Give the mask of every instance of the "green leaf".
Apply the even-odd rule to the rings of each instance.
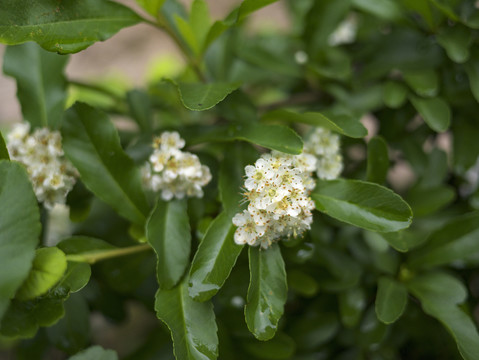
[[[477,102],[479,102],[479,52],[474,52],[469,60],[464,66],[468,76],[469,80],[469,84],[473,95]]]
[[[0,160],[10,160],[9,154],[7,149],[5,141],[1,132],[0,133]]]
[[[77,103],[67,111],[62,128],[63,144],[66,155],[80,173],[82,180],[88,189],[118,212],[122,216],[139,225],[144,224],[149,208],[143,191],[139,172],[132,160],[127,156],[121,147],[117,131],[105,114],[85,104]]]
[[[349,328],[353,328],[357,325],[360,320],[364,310],[366,306],[366,298],[364,290],[360,288],[354,288],[347,291],[341,292],[339,295],[339,308],[342,322],[345,327]]]
[[[439,91],[439,79],[437,74],[435,70],[429,69],[422,69],[415,71],[403,71],[403,75],[404,79],[409,86],[415,91],[417,95],[425,97],[433,97],[437,95]]]
[[[451,1],[447,0],[429,0],[429,3],[436,7],[436,8],[446,16],[453,21],[457,22],[461,21],[460,20],[451,7]]]
[[[367,135],[367,130],[358,120],[346,114],[332,114],[328,117],[321,113],[317,112],[312,112],[300,113],[283,109],[282,109],[269,112],[263,115],[262,120],[269,121],[284,121],[292,123],[302,123],[310,125],[322,127],[336,132],[340,134],[354,138],[361,138]]]
[[[23,301],[33,299],[46,293],[51,288],[61,280],[67,268],[67,263],[65,255],[61,250],[55,247],[39,248],[36,251],[35,257],[32,264],[32,268],[27,278],[18,291],[17,290],[16,298]]]
[[[390,244],[389,245],[399,252],[406,252],[410,250],[410,249],[419,245],[423,242],[426,236],[425,234],[419,232],[415,232],[409,229],[405,229],[397,232],[383,233],[375,233]]]
[[[416,277],[407,284],[409,291],[421,301],[422,307],[425,313],[439,320],[452,335],[462,356],[466,360],[476,360],[479,353],[479,335],[476,327],[472,319],[460,308],[457,305],[465,301],[467,297],[467,291],[464,285],[458,280],[450,275],[440,272],[431,272]]]
[[[40,48],[37,44],[30,43],[20,45],[7,47],[4,57],[3,70],[5,74],[15,78],[17,85],[17,95],[20,102],[24,119],[32,124],[33,127],[42,127],[59,128],[63,116],[67,93],[66,92],[67,84],[63,72],[69,57],[51,53]]]
[[[256,358],[262,359],[273,360],[283,360],[291,359],[294,354],[296,349],[296,345],[293,339],[284,333],[279,332],[274,338],[266,342],[262,341],[258,341],[254,339],[250,339],[242,341],[241,344],[245,351]]]
[[[276,332],[279,320],[283,314],[285,304],[287,297],[287,285],[285,267],[278,243],[274,243],[271,247],[266,250],[252,247],[249,248],[250,284],[248,290],[247,299],[247,303],[245,307],[245,317],[248,328],[253,335],[258,339],[264,341],[273,338]]]
[[[234,237],[235,227],[232,222],[231,215],[226,212],[222,212],[210,225],[203,239],[200,243],[197,251],[192,262],[189,278],[189,295],[194,299],[198,301],[204,301],[208,300],[217,293],[227,279],[239,256],[244,246],[235,244]]]
[[[151,107],[151,102],[148,94],[139,90],[132,90],[127,93],[127,99],[130,111],[131,116],[137,123],[142,131],[149,133],[152,131],[153,115]]]
[[[391,108],[395,109],[400,108],[404,104],[407,99],[408,90],[407,87],[400,83],[392,81],[387,81],[384,87],[383,92],[383,100],[386,105]]]
[[[64,291],[70,293],[74,293],[79,291],[85,287],[90,279],[91,275],[91,269],[90,265],[86,263],[72,262],[68,262],[66,270],[62,278],[56,287],[58,289],[64,289]]]
[[[319,290],[319,285],[313,277],[306,273],[296,269],[288,271],[287,281],[288,285],[288,288],[305,297],[311,297],[317,294]]]
[[[476,212],[467,214],[454,219],[430,235],[426,244],[423,248],[419,249],[412,254],[409,262],[410,266],[416,268],[429,268],[448,264],[454,261],[466,260],[472,255],[476,254],[479,250],[479,245],[477,239],[479,235],[479,213]]]
[[[0,320],[8,307],[9,302],[28,275],[30,270],[41,229],[39,212],[35,195],[25,169],[18,163],[0,159],[0,262],[4,271],[0,271]]]
[[[162,320],[170,329],[173,341],[174,352],[176,359],[193,360],[199,360],[216,359],[218,355],[218,347],[217,328],[212,302],[198,302],[193,300],[188,294],[188,279],[186,276],[183,281],[177,286],[170,290],[160,290],[156,293],[155,308],[158,318]]]
[[[104,350],[101,346],[95,345],[69,358],[69,360],[118,360],[117,354],[112,350]]]
[[[408,298],[408,293],[406,287],[402,284],[391,278],[383,276],[378,281],[378,290],[375,305],[376,315],[380,321],[386,324],[390,324],[396,321],[403,313],[406,307]]]
[[[187,211],[187,204],[186,200],[174,200],[166,202],[159,199],[155,208],[148,219],[146,226],[146,236],[148,243],[152,246],[156,253],[158,259],[157,268],[157,278],[160,289],[169,289],[176,285],[183,275],[189,263],[189,259],[191,250],[191,237],[189,221]]]
[[[321,180],[317,181],[317,185],[311,196],[315,203],[318,210],[344,222],[372,231],[387,232],[397,231],[408,227],[412,220],[412,213],[410,208],[406,202],[398,195],[386,188],[376,184],[355,180],[338,179],[336,180]]]
[[[359,9],[382,19],[392,21],[400,19],[402,16],[402,10],[396,1],[392,0],[352,0],[353,5]]]
[[[294,321],[291,328],[291,334],[297,345],[298,349],[313,350],[333,339],[341,327],[336,312],[331,312],[318,313],[315,308],[315,312],[307,311],[304,316],[291,319]]]
[[[148,13],[155,17],[157,17],[160,10],[162,6],[166,0],[136,0],[138,4],[144,8]]]
[[[454,122],[452,130],[453,130],[453,159],[452,163],[456,172],[463,175],[473,166],[474,166],[479,156],[479,143],[477,140],[479,137],[479,129],[476,125],[474,119],[469,119],[460,119]]]
[[[229,94],[239,88],[240,84],[239,82],[231,83],[220,82],[207,84],[197,83],[189,83],[181,82],[177,84],[182,103],[188,109],[196,111],[201,111],[209,109],[225,99]]]
[[[469,48],[472,42],[472,34],[470,30],[464,26],[459,25],[461,24],[457,24],[453,27],[444,27],[445,30],[438,35],[437,39],[440,45],[445,49],[448,56],[451,60],[457,63],[461,64],[467,61],[470,55]]]
[[[115,2],[103,0],[86,0],[79,2],[58,3],[53,1],[41,0],[33,3],[29,0],[5,0],[0,3],[0,36],[0,42],[11,45],[23,43],[29,41],[35,41],[46,50],[65,54],[77,52],[86,48],[96,42],[105,40],[112,36],[122,28],[133,25],[141,21],[141,18],[128,8]]]
[[[205,41],[210,28],[210,18],[207,1],[203,0],[194,0],[191,6],[191,10],[189,22],[196,39],[196,42],[199,46],[198,53],[203,49],[203,45]]]
[[[456,193],[453,187],[446,185],[438,185],[440,186],[428,187],[415,187],[410,190],[406,198],[412,209],[416,217],[425,216],[433,213],[449,205],[456,197]]]
[[[244,0],[241,4],[238,11],[238,21],[240,21],[252,13],[260,9],[277,1],[279,0]]]
[[[367,181],[376,183],[381,184],[385,182],[389,168],[389,162],[388,149],[387,144],[383,138],[378,136],[374,136],[368,143],[367,150]]]
[[[102,240],[90,237],[82,236],[73,236],[63,240],[56,246],[60,249],[67,255],[73,254],[77,255],[82,254],[89,254],[98,253],[107,250],[117,249],[118,248]]]
[[[409,98],[412,104],[421,116],[431,129],[437,132],[442,132],[446,131],[449,127],[451,119],[451,111],[449,106],[447,102],[442,99],[438,97],[434,98],[424,99],[417,97],[411,95]]]

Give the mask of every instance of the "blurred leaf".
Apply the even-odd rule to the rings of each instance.
[[[244,0],[241,4],[238,11],[237,20],[239,22],[252,13],[260,9],[277,1],[279,0]]]
[[[450,19],[453,21],[457,21],[456,22],[460,20],[451,7],[451,1],[447,0],[429,0],[429,3],[436,7],[436,8]]]
[[[16,294],[16,298],[23,301],[33,299],[46,293],[51,288],[61,280],[67,268],[67,263],[65,255],[61,250],[55,247],[47,247],[38,249],[37,248],[36,252],[29,275]]]
[[[270,360],[277,360],[290,359],[294,355],[296,346],[294,340],[286,334],[279,332],[274,338],[268,341],[258,341],[254,339],[250,339],[240,342],[245,351],[256,358]]]
[[[190,18],[189,20],[191,28],[194,34],[196,39],[196,43],[199,45],[198,50],[199,54],[203,48],[203,45],[210,29],[210,18],[207,1],[203,0],[194,0],[191,6]]]
[[[390,324],[396,321],[403,313],[406,307],[408,298],[408,293],[406,287],[402,284],[391,278],[383,276],[378,279],[378,288],[375,305],[376,315],[380,321],[386,324]]]
[[[67,195],[66,204],[69,208],[69,214],[71,222],[81,222],[85,220],[89,215],[93,200],[94,196],[85,186],[82,181],[78,179],[72,189]]]
[[[473,95],[477,102],[479,102],[479,52],[475,51],[477,52],[473,52],[473,55],[465,65],[465,69],[469,78],[469,84]]]
[[[339,293],[339,308],[341,319],[341,321],[345,327],[349,328],[353,328],[357,325],[360,320],[364,310],[366,306],[366,298],[364,290],[361,288],[354,288],[344,292]]]
[[[270,248],[265,250],[258,247],[250,247],[249,252],[250,274],[250,284],[248,289],[247,302],[245,309],[245,316],[246,322],[250,331],[257,339],[265,341],[273,338],[276,332],[279,320],[283,314],[285,304],[287,296],[287,288],[286,275],[284,263],[278,243],[273,243]]]
[[[426,235],[418,232],[415,232],[409,229],[405,229],[397,232],[383,233],[377,234],[386,241],[388,242],[391,247],[400,252],[406,252],[410,250],[410,249],[419,245],[424,241]]]
[[[311,297],[317,294],[319,290],[319,285],[313,277],[306,273],[299,270],[295,269],[288,271],[287,278],[288,288],[296,292],[302,296],[307,297]]]
[[[389,162],[388,149],[387,144],[383,138],[378,136],[375,136],[369,140],[367,148],[368,151],[367,156],[367,176],[366,174],[367,181],[382,184],[385,182],[386,178],[389,168]]]
[[[397,231],[408,227],[412,220],[412,213],[410,207],[401,197],[390,190],[377,184],[365,182],[357,180],[337,179],[338,180],[319,180],[316,187],[311,196],[315,203],[318,210],[330,216],[342,221],[368,230],[384,232],[388,232]]]
[[[153,116],[150,99],[147,93],[145,93],[139,90],[132,90],[127,93],[127,99],[130,111],[131,116],[137,123],[142,131],[148,133],[152,131]]]
[[[439,44],[445,49],[447,54],[451,60],[457,63],[461,64],[468,60],[470,54],[469,52],[469,48],[472,42],[472,35],[470,30],[460,24],[456,24],[456,26],[452,27],[446,27],[444,31],[440,33],[437,37]]]
[[[30,123],[34,127],[49,127],[53,129],[59,128],[62,120],[66,98],[66,93],[67,83],[64,76],[63,71],[69,58],[66,56],[50,53],[40,48],[37,44],[30,43],[20,45],[7,47],[4,57],[3,70],[5,74],[15,78],[17,86],[17,96],[20,102],[24,119]],[[29,8],[34,5],[24,5]],[[2,30],[0,25],[0,40]],[[2,13],[1,9],[2,5],[0,5],[0,14]]]
[[[156,295],[155,308],[158,318],[162,320],[168,327],[172,335],[175,357],[178,359],[190,360],[195,359],[216,359],[218,356],[218,347],[217,328],[212,302],[198,302],[193,300],[188,294],[188,280],[187,275],[180,284],[171,290],[158,290]]]
[[[0,160],[0,249],[0,261],[3,271],[0,272],[0,320],[7,309],[10,300],[29,274],[35,254],[35,250],[41,230],[39,211],[34,193],[26,171],[19,163]]]
[[[402,16],[402,10],[400,6],[396,1],[392,0],[352,0],[352,4],[359,9],[382,19],[390,21],[394,21],[400,19]]]
[[[425,97],[433,97],[437,95],[439,90],[439,79],[437,74],[434,70],[428,69],[421,69],[423,70],[411,71],[404,71],[403,74],[404,79],[409,86],[415,91],[417,95]]]
[[[151,15],[155,17],[157,17],[160,10],[165,0],[136,0],[137,3],[141,6]]]
[[[415,187],[410,190],[406,199],[412,208],[414,215],[419,217],[431,214],[449,205],[456,197],[455,189],[453,187],[446,185],[438,185],[440,186],[428,187]]]
[[[406,102],[407,98],[408,91],[407,87],[400,83],[392,81],[387,81],[384,87],[383,94],[383,100],[386,105],[391,108],[395,109],[399,108]]]
[[[231,215],[227,212],[221,212],[210,225],[203,239],[200,243],[197,251],[192,262],[189,278],[189,294],[195,301],[204,301],[208,300],[217,293],[227,279],[239,256],[243,247],[234,243],[234,237],[235,227],[232,222]]]
[[[453,123],[453,162],[452,162],[455,171],[462,175],[473,166],[475,165],[479,155],[479,143],[477,140],[479,137],[479,129],[473,119],[459,119]]]
[[[77,103],[67,111],[62,129],[63,144],[66,155],[80,173],[83,182],[96,196],[111,206],[122,216],[137,224],[144,224],[149,207],[142,189],[140,175],[132,160],[125,153],[121,147],[117,131],[106,115],[85,104]]]
[[[3,137],[3,135],[0,131],[0,160],[10,160],[9,154],[7,149],[5,141]]]
[[[200,111],[210,109],[223,100],[232,92],[236,90],[240,86],[240,82],[230,83],[219,83],[221,82],[207,84],[197,83],[187,83],[181,82],[177,84],[181,99],[185,107],[191,110]]]
[[[472,319],[460,308],[457,305],[465,301],[467,297],[467,291],[464,285],[460,281],[448,274],[441,272],[430,272],[416,277],[410,281],[407,285],[411,293],[421,301],[422,307],[425,313],[439,320],[451,334],[456,342],[460,353],[465,360],[475,360],[479,351],[479,335],[476,327]]]
[[[45,49],[49,51],[61,53],[73,53],[84,49],[96,42],[105,40],[112,36],[122,28],[133,25],[141,21],[141,18],[128,8],[115,2],[103,0],[86,0],[79,2],[58,3],[45,0],[41,0],[33,3],[29,0],[4,0],[0,4],[0,42],[11,45],[23,43],[29,41],[35,41]]]
[[[388,329],[386,325],[382,323],[378,320],[373,307],[371,306],[366,312],[361,322],[360,326],[358,330],[358,341],[361,347],[367,349],[375,346],[381,343],[385,337]]]
[[[183,275],[189,263],[189,259],[191,250],[191,237],[189,221],[187,211],[187,204],[186,199],[180,200],[174,200],[166,202],[159,199],[146,224],[146,236],[148,243],[152,246],[156,253],[158,259],[157,268],[157,278],[160,289],[170,289],[177,284]]]
[[[328,117],[318,112],[312,112],[300,113],[284,109],[280,109],[269,112],[263,115],[262,120],[269,121],[275,121],[276,120],[294,123],[302,123],[314,126],[317,126],[329,129],[343,135],[355,138],[361,138],[367,135],[367,130],[358,120],[345,114],[337,115],[332,114]]]
[[[465,260],[479,251],[479,245],[477,238],[479,235],[479,213],[475,212],[466,214],[454,219],[430,235],[425,246],[412,254],[409,262],[411,267],[422,268],[429,268],[451,263],[451,262]]]
[[[106,350],[99,346],[95,345],[90,347],[87,349],[80,352],[69,358],[69,360],[118,360],[117,354],[112,350]]]
[[[446,131],[449,127],[451,119],[451,111],[449,106],[447,102],[442,99],[438,97],[426,99],[421,98],[410,95],[409,98],[412,104],[421,116],[431,129],[437,132],[442,132]]]
[[[324,313],[312,312],[306,312],[303,316],[292,319],[293,323],[291,327],[291,334],[297,345],[298,349],[305,350],[315,349],[331,340],[336,334],[340,328],[340,324],[336,314],[333,312]]]

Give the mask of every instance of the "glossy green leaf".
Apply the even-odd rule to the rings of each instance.
[[[17,85],[17,96],[20,102],[24,119],[29,122],[35,127],[42,127],[59,128],[63,116],[67,92],[66,94],[67,83],[63,73],[65,67],[69,57],[47,52],[34,43],[28,43],[20,45],[7,47],[4,57],[3,70],[5,74],[15,78]]]
[[[0,3],[0,42],[11,45],[23,43],[29,41],[34,41],[49,51],[61,53],[73,53],[84,49],[96,42],[105,40],[112,36],[122,28],[133,25],[139,22],[141,18],[128,8],[115,2],[104,0],[87,0],[79,2],[58,3],[53,1],[41,0],[33,3],[29,0],[5,0]]]
[[[199,360],[216,359],[218,356],[218,345],[217,328],[212,302],[198,302],[193,300],[188,294],[188,279],[186,276],[183,281],[173,289],[167,290],[160,290],[156,293],[155,308],[158,318],[166,324],[171,332],[173,341],[174,353],[177,359],[192,360]]]
[[[386,188],[376,184],[355,180],[338,179],[329,181],[323,180],[319,180],[316,187],[311,196],[315,203],[318,210],[344,222],[369,230],[383,232],[388,232],[397,231],[408,227],[412,220],[412,213],[410,208],[406,202],[398,195]]]
[[[369,140],[367,148],[367,176],[366,174],[367,181],[382,184],[385,182],[386,178],[389,168],[389,160],[388,149],[387,144],[383,138],[378,136],[375,136]]]
[[[130,111],[131,116],[137,123],[142,131],[147,132],[152,132],[153,115],[151,107],[151,102],[148,94],[139,90],[132,90],[127,93],[127,99]]]
[[[466,360],[476,360],[479,353],[479,335],[476,326],[473,321],[458,305],[464,302],[467,297],[467,291],[465,287],[459,280],[448,274],[440,272],[431,272],[416,277],[407,284],[409,291],[420,300],[424,312],[440,321],[452,335],[462,356]]]
[[[413,105],[418,112],[431,129],[438,132],[442,132],[446,131],[449,127],[451,119],[451,111],[449,106],[447,102],[442,99],[438,97],[434,98],[425,99],[413,96],[410,96],[410,100]]]
[[[471,44],[472,40],[472,35],[470,30],[463,26],[457,24],[453,27],[446,27],[444,31],[437,36],[437,39],[440,45],[445,49],[447,54],[451,60],[457,63],[463,63],[468,60],[470,55],[469,48]]]
[[[255,358],[273,360],[283,360],[291,359],[294,354],[296,349],[296,345],[293,339],[284,333],[279,332],[274,338],[268,341],[258,341],[254,339],[249,339],[241,342],[242,347],[244,348],[247,353],[255,357]]]
[[[139,225],[144,223],[149,210],[142,188],[139,171],[133,162],[125,153],[121,147],[117,131],[106,115],[85,104],[77,103],[67,111],[62,129],[63,143],[66,155],[80,173],[83,182],[95,195],[113,208],[122,216]]]
[[[144,8],[149,14],[155,17],[157,17],[160,10],[162,6],[166,0],[136,0],[138,4]]]
[[[479,235],[479,213],[475,212],[460,217],[451,221],[430,235],[425,246],[411,255],[410,262],[410,266],[415,267],[427,268],[444,265],[459,260],[465,260],[479,251],[479,245],[477,239]]]
[[[396,321],[403,313],[406,307],[408,298],[408,293],[406,287],[402,284],[391,278],[383,276],[384,277],[379,278],[378,285],[378,289],[375,304],[376,315],[380,321],[386,324],[390,324]]]
[[[398,19],[402,17],[402,10],[400,6],[396,1],[392,0],[352,0],[353,5],[359,9],[375,16],[386,20],[393,21]]]
[[[176,285],[183,275],[189,263],[189,259],[191,250],[191,237],[186,200],[174,200],[166,202],[159,199],[146,224],[146,235],[148,243],[152,246],[156,253],[158,259],[157,268],[157,279],[161,289],[169,289]]]
[[[413,231],[409,229],[405,229],[397,232],[383,233],[376,234],[383,239],[388,242],[388,244],[396,250],[400,252],[406,252],[424,242],[426,235],[422,233]]]
[[[61,280],[67,268],[67,263],[65,255],[61,250],[55,247],[47,247],[38,249],[37,249],[29,275],[16,294],[16,298],[23,301],[33,299],[46,293],[51,288]]]
[[[464,66],[468,76],[469,80],[469,84],[473,95],[477,102],[479,102],[479,52],[474,52],[474,54]]]
[[[273,338],[276,332],[279,320],[283,314],[285,304],[287,296],[287,285],[285,267],[278,243],[274,243],[271,247],[266,250],[255,247],[249,247],[250,284],[248,290],[247,299],[247,303],[245,307],[245,317],[248,328],[253,335],[258,339],[264,341]]]
[[[10,160],[9,154],[7,149],[5,141],[3,137],[3,135],[0,131],[0,160]]]
[[[329,129],[343,135],[355,138],[361,138],[367,135],[367,130],[358,120],[345,114],[332,114],[328,116],[318,112],[312,112],[300,113],[283,109],[282,109],[269,112],[263,115],[262,120],[269,121],[271,120],[276,121],[284,121],[294,123],[302,123],[310,125],[317,126]]]
[[[339,293],[339,306],[341,321],[345,327],[349,328],[353,328],[357,325],[360,320],[364,310],[366,306],[366,296],[364,290],[360,288],[354,288],[344,292]]]
[[[0,271],[0,320],[7,309],[10,300],[27,277],[31,268],[41,228],[40,223],[40,216],[37,201],[25,170],[20,164],[0,159],[0,262],[4,271]]]
[[[178,83],[178,88],[182,102],[186,108],[196,111],[201,111],[209,109],[225,99],[229,94],[239,88],[240,84],[239,82],[231,83],[222,83],[218,82],[216,83],[203,84],[201,83]]]
[[[419,187],[411,189],[406,198],[412,209],[415,216],[423,216],[431,214],[449,205],[456,197],[455,189],[453,187],[446,185],[438,185],[440,186],[428,187]]]
[[[228,277],[243,247],[234,243],[234,233],[236,229],[231,220],[232,216],[226,212],[222,212],[210,225],[205,235],[200,244],[192,262],[189,279],[189,295],[194,299],[198,301],[204,301],[208,300],[217,293]]]
[[[79,291],[85,287],[90,279],[91,275],[91,269],[90,265],[86,263],[72,262],[68,262],[66,271],[56,287],[63,289],[67,292],[75,293]]]
[[[100,346],[96,345],[90,347],[87,349],[80,352],[69,358],[69,360],[118,360],[117,354],[112,350],[105,350]]]
[[[383,100],[386,105],[391,108],[396,109],[402,106],[406,102],[407,98],[408,91],[407,87],[400,83],[392,81],[388,81],[385,85],[383,91]]]
[[[404,79],[409,86],[415,91],[417,95],[425,97],[433,97],[437,95],[439,91],[439,78],[435,70],[429,69],[422,69],[415,71],[404,71],[403,74]]]

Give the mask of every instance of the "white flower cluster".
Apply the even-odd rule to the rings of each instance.
[[[203,197],[203,192],[202,187],[209,183],[212,177],[209,168],[201,164],[197,156],[188,152],[179,150],[184,147],[185,142],[177,132],[163,132],[160,137],[155,137],[153,143],[154,151],[149,160],[142,169],[143,180],[146,186],[155,192],[161,190],[161,197],[165,200],[170,200],[174,197],[181,199],[186,196],[191,197]]]
[[[334,46],[353,43],[355,41],[357,32],[357,18],[355,14],[351,14],[344,20],[343,20],[329,37],[328,40],[329,45]]]
[[[338,135],[333,133],[329,130],[320,127],[316,127],[304,144],[304,152],[316,156],[317,161],[315,170],[318,178],[330,180],[335,179],[338,177],[343,169],[343,161],[342,156],[340,153],[340,140]]]
[[[315,168],[316,160],[314,156],[305,153],[295,156],[276,152],[263,155],[256,162],[254,166],[250,165],[246,166],[245,195],[247,201],[249,201],[248,209],[235,215],[232,220],[237,227],[234,237],[236,244],[247,244],[267,248],[275,241],[284,238],[296,237],[309,228],[312,222],[312,211],[314,204],[309,195],[316,184],[310,174]]]
[[[26,168],[33,186],[34,191],[38,201],[43,202],[46,209],[52,209],[56,203],[64,205],[67,193],[72,189],[78,175],[77,171],[73,166],[64,156],[61,141],[61,134],[57,131],[51,131],[46,128],[41,128],[37,129],[30,135],[30,125],[27,123],[19,123],[12,129],[7,138],[7,146],[11,159],[22,163]]]

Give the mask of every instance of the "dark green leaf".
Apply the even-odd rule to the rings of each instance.
[[[474,119],[459,119],[453,123],[453,163],[455,171],[462,175],[473,166],[474,166],[479,156],[479,143],[477,140],[479,137],[479,129],[476,125]]]
[[[190,271],[189,284],[189,295],[194,299],[198,301],[206,301],[216,294],[218,290],[222,287],[234,266],[243,246],[235,244],[234,239],[235,226],[232,224],[231,215],[226,212],[222,212],[211,224],[199,246],[192,263]]]
[[[251,247],[249,248],[250,282],[247,297],[247,303],[245,307],[245,317],[248,328],[253,335],[260,340],[264,341],[273,338],[276,332],[279,320],[283,314],[285,304],[287,296],[287,285],[285,267],[278,243],[275,243],[267,250]]]
[[[400,83],[392,81],[387,81],[384,87],[383,94],[383,100],[386,105],[391,108],[396,109],[400,107],[404,104],[407,99],[408,90],[407,87]]]
[[[364,290],[360,288],[354,288],[347,291],[340,293],[339,298],[339,306],[341,321],[345,327],[349,328],[353,328],[357,325],[360,320],[364,310],[366,306],[366,299]]]
[[[425,240],[426,234],[415,232],[409,229],[405,229],[397,232],[383,233],[378,234],[381,238],[388,242],[391,247],[400,252],[406,252],[410,250],[410,249],[419,245]]]
[[[463,26],[457,24],[453,27],[445,27],[445,31],[441,32],[437,37],[438,42],[446,51],[450,59],[457,63],[463,63],[468,60],[470,54],[469,50],[472,40],[472,35],[470,30]]]
[[[355,138],[361,138],[367,135],[367,130],[358,120],[345,114],[336,115],[332,114],[328,117],[318,112],[312,112],[300,113],[288,110],[282,109],[272,111],[263,115],[262,119],[267,121],[272,120],[277,120],[295,123],[297,122],[326,128],[343,135]]]
[[[46,293],[51,288],[60,281],[66,271],[67,265],[65,254],[59,249],[55,247],[49,247],[37,249],[29,275],[16,294],[16,298],[23,301],[33,299]]]
[[[412,96],[409,97],[412,104],[432,130],[439,132],[445,132],[449,127],[451,119],[451,111],[449,106],[447,102],[442,99],[438,97],[434,98],[424,99],[410,95]]]
[[[41,229],[39,212],[36,199],[25,169],[18,163],[0,160],[0,260],[3,271],[0,271],[0,320],[7,309],[9,302],[28,275],[30,270]]]
[[[60,289],[65,289],[61,291],[69,292],[73,293],[81,290],[87,284],[90,279],[91,273],[91,269],[90,265],[86,263],[72,262],[68,262],[67,270],[65,272],[63,277],[55,288]]]
[[[379,320],[386,324],[390,324],[396,321],[403,313],[406,307],[408,298],[408,293],[406,287],[402,284],[391,278],[382,276],[384,277],[379,278],[377,295],[375,305],[376,314]]]
[[[291,333],[299,349],[312,350],[324,344],[334,338],[341,326],[336,314],[332,312],[319,313],[315,312],[306,312],[306,315],[293,320],[294,322],[291,329]]]
[[[433,97],[437,95],[439,90],[439,79],[437,74],[434,70],[430,69],[422,69],[415,71],[404,71],[403,74],[404,79],[409,86],[415,91],[417,95],[425,97]]]
[[[139,90],[132,90],[127,93],[127,99],[130,111],[132,117],[137,123],[142,131],[147,132],[152,132],[152,125],[153,117],[149,95]]]
[[[10,160],[9,154],[7,149],[5,141],[1,132],[0,133],[0,160]]]
[[[292,338],[285,334],[280,332],[272,339],[266,342],[262,341],[258,341],[253,339],[244,341],[241,344],[245,351],[250,354],[256,358],[270,360],[282,360],[291,359],[295,352],[296,346],[295,342]]]
[[[329,181],[323,180],[319,180],[315,189],[311,195],[316,204],[317,209],[337,219],[345,222],[368,230],[384,232],[388,232],[397,231],[408,227],[412,220],[412,213],[410,208],[406,202],[398,195],[386,188],[376,184],[355,180],[338,179]]]
[[[384,139],[378,136],[374,136],[368,143],[367,150],[368,150],[367,157],[367,181],[376,183],[381,184],[385,182],[389,167],[389,162],[388,149],[387,144]]]
[[[186,108],[196,111],[203,111],[211,108],[223,100],[232,92],[240,86],[240,82],[230,83],[219,83],[211,83],[207,84],[197,83],[178,83],[178,88],[182,102]]]
[[[63,240],[56,246],[59,248],[67,255],[74,254],[76,255],[81,254],[88,254],[95,253],[107,250],[117,249],[118,248],[102,240],[94,238],[83,236],[73,236]]]
[[[472,319],[461,309],[457,305],[465,301],[467,297],[467,291],[464,285],[460,281],[448,274],[439,272],[431,272],[419,276],[410,281],[407,285],[411,293],[418,298],[421,302],[424,312],[438,319],[447,329],[451,334],[456,342],[460,353],[465,360],[476,360],[479,353],[479,335],[476,327]]]
[[[189,259],[191,250],[191,237],[186,200],[174,200],[166,202],[159,199],[146,224],[146,235],[148,243],[152,246],[156,253],[158,259],[157,268],[157,279],[161,289],[169,289],[176,285],[183,275],[189,263]]]
[[[70,2],[60,3],[44,0],[33,2],[29,0],[5,0],[0,3],[0,42],[11,45],[23,43],[29,41],[35,41],[48,51],[63,53],[73,53],[82,50],[96,42],[106,40],[121,29],[137,23],[142,19],[128,8],[115,2],[104,0],[86,0],[79,2]]]
[[[453,21],[457,22],[460,20],[451,7],[451,1],[447,0],[429,0],[429,3],[433,5],[435,7],[446,16]]]
[[[20,45],[7,47],[4,57],[3,70],[5,74],[15,78],[17,85],[17,95],[20,102],[24,119],[29,122],[35,127],[42,127],[59,128],[63,116],[67,92],[66,94],[67,83],[63,74],[63,70],[68,60],[68,56],[61,56],[57,54],[50,53],[40,48],[37,44],[30,43]],[[2,5],[0,5],[0,14],[2,13],[1,9]],[[0,39],[1,37],[1,25],[0,27]]]
[[[307,297],[311,297],[317,294],[319,290],[319,285],[313,277],[306,273],[299,270],[292,270],[288,271],[287,281],[289,289],[296,292],[301,295]]]
[[[149,210],[142,188],[140,175],[132,160],[126,155],[121,147],[117,131],[106,115],[85,104],[77,103],[67,111],[62,130],[64,150],[67,156],[80,173],[83,182],[96,196],[111,206],[122,216],[140,225],[144,223]]]
[[[101,347],[97,345],[89,348],[80,352],[69,358],[69,360],[118,360],[117,354],[112,350],[106,350]]]
[[[415,216],[423,216],[431,214],[443,208],[452,202],[456,196],[455,190],[453,187],[446,185],[439,185],[441,186],[429,187],[419,187],[411,189],[407,196],[407,200],[411,207]]]
[[[396,1],[392,0],[352,0],[353,5],[359,9],[363,11],[367,12],[375,16],[386,20],[393,21],[398,19],[402,17],[402,9]]]
[[[474,54],[465,65],[465,69],[469,78],[469,84],[473,95],[477,102],[479,102],[479,52],[475,52],[472,54]]]
[[[156,294],[155,308],[158,318],[162,320],[169,328],[172,336],[175,355],[177,359],[192,360],[199,360],[216,359],[218,355],[218,347],[217,328],[212,302],[198,302],[193,300],[188,294],[188,279],[186,276],[183,281],[177,286],[170,290],[159,290]]]

